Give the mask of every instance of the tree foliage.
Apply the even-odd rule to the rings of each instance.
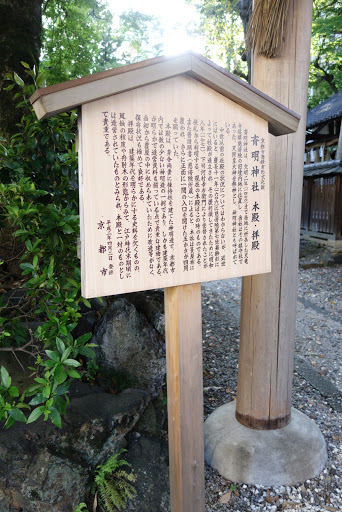
[[[308,107],[312,108],[325,99],[342,89],[342,0],[315,0],[314,5],[311,50],[311,57],[309,81],[309,102]]]
[[[115,20],[105,0],[45,0],[43,7],[43,34],[41,68],[44,72],[48,84],[57,83],[139,60],[158,55],[161,50],[161,35],[157,18],[140,13],[132,10],[124,13]]]
[[[112,15],[103,0],[46,0],[43,6],[43,30],[41,68],[46,76],[48,84],[61,82],[88,74],[93,71],[98,71],[101,65],[117,65],[114,55],[118,41],[111,41],[109,32],[112,24]]]
[[[247,59],[245,51],[244,34],[244,29],[242,21],[240,17],[238,0],[186,0],[190,3],[194,4],[199,11],[201,18],[199,30],[205,35],[206,41],[206,48],[205,52],[207,57],[220,62],[227,70],[245,79],[248,77],[248,70]]]
[[[308,108],[312,108],[323,100],[342,89],[342,0],[314,0],[310,71],[309,78],[309,95]],[[201,15],[201,29],[205,34],[207,42],[206,55],[211,58],[219,59],[224,67],[235,74],[246,77],[247,73],[247,66],[245,62],[245,46],[241,20],[238,15],[242,16],[244,24],[246,24],[246,11],[249,4],[248,0],[241,1],[233,0],[186,0],[195,4]]]
[[[22,67],[20,61],[26,61],[31,67],[35,66],[38,67],[41,42],[41,4],[42,0],[0,0],[0,134],[4,136],[9,136],[16,132],[16,125],[20,120],[22,114],[20,109],[16,109],[16,105],[13,99],[13,94],[4,90],[5,84],[4,82],[6,73],[21,73]]]
[[[163,52],[163,44],[162,40],[163,32],[161,28],[160,20],[156,17],[144,14],[137,11],[129,10],[120,15],[119,20],[119,27],[114,31],[114,35],[119,39],[123,41],[117,52],[119,62],[123,65],[158,56]]]

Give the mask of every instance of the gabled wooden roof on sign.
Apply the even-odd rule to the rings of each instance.
[[[269,132],[274,135],[281,135],[296,132],[301,117],[263,93],[202,56],[193,52],[171,57],[159,57],[102,72],[37,90],[31,98],[31,102],[38,118],[43,119],[75,108],[83,104],[180,75],[185,74],[202,83],[269,122]]]

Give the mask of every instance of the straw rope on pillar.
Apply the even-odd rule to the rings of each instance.
[[[259,55],[269,58],[273,58],[279,56],[281,50],[288,14],[290,0],[255,0],[252,13],[250,18],[246,40],[247,50],[256,52]]]

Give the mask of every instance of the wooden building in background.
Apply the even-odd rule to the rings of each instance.
[[[305,154],[301,224],[301,234],[306,237],[318,239],[325,242],[335,250],[342,250],[342,132],[341,128],[342,110],[342,90],[307,113],[307,129]]]

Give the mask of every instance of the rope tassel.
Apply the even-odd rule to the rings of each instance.
[[[270,58],[277,57],[281,48],[285,29],[287,16],[290,0],[254,0],[254,5],[249,24],[246,40],[246,44],[249,51],[254,50],[260,55]]]

